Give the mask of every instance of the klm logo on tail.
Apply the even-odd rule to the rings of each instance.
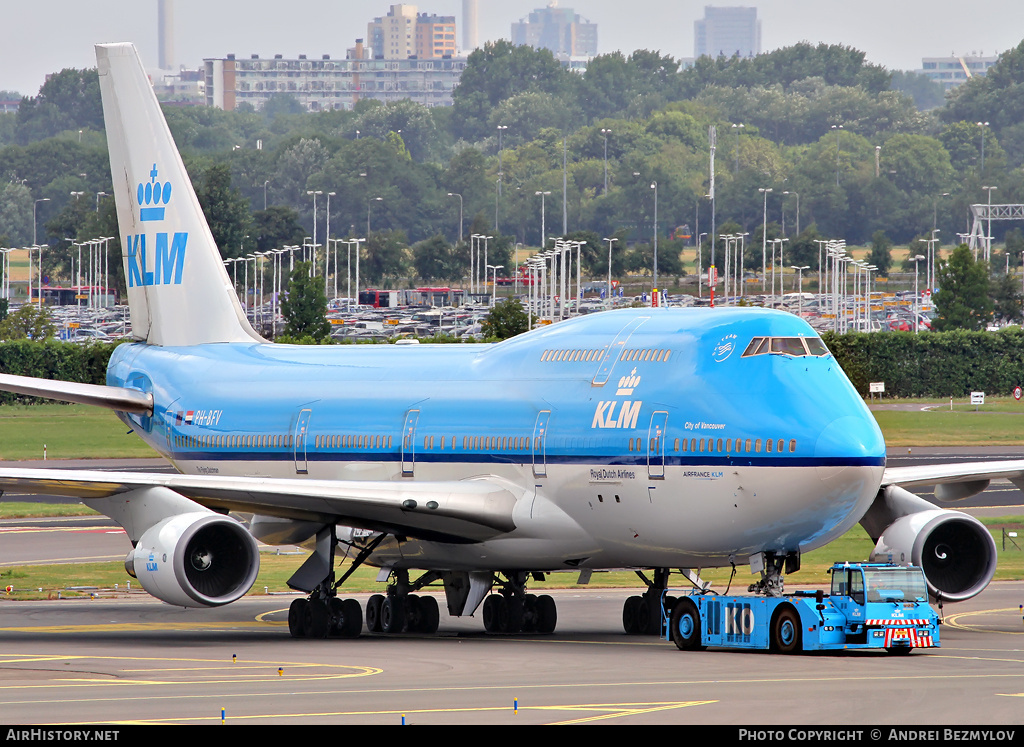
[[[181,284],[188,235],[187,231],[172,234],[157,231],[153,235],[143,233],[127,236],[125,244],[128,261],[128,287]],[[151,222],[156,223],[164,220],[166,207],[171,199],[172,188],[170,182],[158,182],[158,171],[155,163],[150,173],[150,181],[137,187],[137,203],[139,207],[139,220],[143,223]]]

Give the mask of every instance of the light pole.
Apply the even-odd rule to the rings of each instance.
[[[919,333],[920,298],[918,287],[918,262],[925,259],[924,255],[917,254],[912,260],[915,266],[915,292],[914,296],[915,302],[915,313],[914,317],[915,321],[915,334]]]
[[[800,196],[798,192],[792,191],[785,191],[781,194],[785,195],[789,195],[791,194],[796,196],[796,232],[799,237],[800,233]]]
[[[798,315],[802,317],[802,306],[803,302],[802,289],[802,271],[808,269],[810,266],[792,266],[790,267],[798,272]]]
[[[475,258],[477,242],[481,237],[481,235],[474,233],[471,237],[470,255],[471,263],[469,276],[470,294],[476,293],[475,284],[475,279],[476,275],[475,266]]]
[[[498,134],[498,144],[499,166],[498,172],[500,177],[503,170],[502,167],[502,136],[504,131],[508,129],[508,126],[503,125],[499,125],[496,127]],[[499,179],[498,194],[500,197],[500,181]]]
[[[981,141],[980,176],[984,176],[985,146],[985,128],[989,126],[989,122],[976,122],[979,129],[980,137]]]
[[[606,296],[608,303],[608,307],[612,308],[612,294],[611,279],[612,257],[612,250],[613,244],[619,240],[615,237],[610,238],[606,237],[602,240],[608,242],[608,276],[607,281]]]
[[[318,191],[307,190],[307,195],[313,195],[313,225],[312,240],[314,248],[313,252],[314,256],[313,275],[315,275],[315,247],[317,244],[317,212],[316,199],[318,195],[322,195],[324,191],[316,190]]]
[[[268,203],[267,202],[267,187],[269,183],[269,180],[265,180],[264,187],[264,209],[266,212]]]
[[[360,288],[360,243],[364,242],[368,242],[368,236],[360,239],[358,238],[350,240],[355,244],[356,264],[356,279],[355,298],[357,306],[360,302],[359,296]]]
[[[545,207],[545,197],[550,195],[551,191],[536,191],[535,195],[541,196],[542,200],[541,217],[541,242],[540,247],[542,251],[546,248],[546,243]]]
[[[483,264],[486,265],[487,263],[488,247],[488,241],[494,238],[494,236],[485,235],[480,237],[484,243],[484,253]],[[483,279],[484,283],[484,286],[486,286],[486,268],[485,270]],[[481,266],[478,256],[478,264],[477,262],[478,270]]]
[[[600,131],[604,139],[604,187],[603,194],[607,195],[608,189],[608,136],[612,131],[603,127]]]
[[[988,204],[987,208],[988,214],[988,220],[986,232],[986,246],[985,257],[986,261],[990,261],[991,257],[991,243],[992,239],[991,230],[991,192],[998,187],[995,186],[984,186],[981,188],[988,191]]]
[[[33,246],[38,246],[37,235],[37,207],[40,202],[50,201],[50,198],[41,198],[34,201],[33,206]]]
[[[493,308],[496,303],[496,286],[497,270],[505,267],[502,265],[493,266],[491,265],[486,265],[486,268],[493,270],[492,296],[492,300],[491,307]]]
[[[383,198],[378,196],[379,197],[368,198],[367,223],[367,240],[371,233],[370,226],[370,215],[372,203],[374,201],[383,201]]]
[[[95,213],[96,211],[98,214],[100,198],[108,195],[108,193],[101,191],[96,193],[96,208]]]
[[[653,296],[658,287],[658,186],[657,181],[652,181],[650,187],[654,192],[654,229],[653,252],[653,272],[652,303],[654,300]]]
[[[336,192],[327,192],[326,218],[325,233],[325,295],[327,295],[328,289],[329,262],[330,260],[330,200],[331,196],[335,196]],[[335,273],[337,273],[337,268],[335,262]]]
[[[832,125],[830,128],[836,132],[836,187],[840,185],[839,173],[840,167],[840,149],[839,132],[843,129],[843,125]]]
[[[762,281],[762,293],[766,292],[766,274],[767,264],[766,251],[767,241],[766,236],[767,214],[767,200],[768,194],[774,191],[770,188],[759,188],[759,192],[763,194],[764,199],[763,216],[763,228],[762,232],[763,248]]]
[[[453,197],[458,197],[460,206],[459,233],[459,242],[462,243],[463,241],[463,197],[461,194],[448,192],[446,196]]]
[[[746,126],[742,123],[738,124],[734,123],[730,126],[736,133],[734,152],[735,162],[734,169],[734,173],[738,173],[739,167],[739,139],[740,131]]]

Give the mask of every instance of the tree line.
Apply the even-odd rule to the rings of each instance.
[[[673,57],[645,50],[596,56],[583,75],[563,69],[548,52],[498,41],[472,53],[451,107],[430,109],[409,101],[384,104],[362,100],[350,111],[305,113],[285,94],[258,111],[165,105],[165,114],[225,258],[297,243],[313,235],[313,196],[317,192],[317,240],[324,243],[329,192],[331,237],[366,237],[360,273],[371,283],[390,284],[414,276],[426,281],[456,280],[469,274],[469,235],[490,234],[489,262],[508,266],[513,246],[541,246],[541,191],[544,197],[546,239],[565,233],[586,235],[585,266],[594,275],[608,270],[603,237],[617,237],[612,272],[649,272],[655,232],[665,275],[694,271],[678,261],[678,249],[712,231],[709,192],[709,126],[716,127],[715,233],[748,232],[748,267],[760,267],[760,237],[767,222],[768,238],[790,237],[787,253],[795,263],[817,265],[817,237],[909,243],[936,230],[947,245],[969,228],[969,204],[983,200],[982,186],[995,186],[996,202],[1024,202],[1024,45],[1003,54],[986,77],[969,80],[935,109],[920,109],[914,100],[928,101],[926,82],[870,64],[862,52],[839,45],[800,44],[752,58],[702,58],[686,69]],[[16,247],[30,243],[37,224],[47,273],[70,278],[76,240],[117,235],[95,70],[65,70],[53,76],[13,114],[0,114],[0,244]],[[1016,227],[992,226],[998,242]],[[702,263],[709,262],[710,238],[704,238]],[[725,256],[721,239],[715,259]]]

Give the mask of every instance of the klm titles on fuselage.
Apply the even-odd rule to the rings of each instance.
[[[140,233],[126,237],[125,245],[128,261],[128,287],[178,284],[181,282],[188,237],[188,232],[176,232],[172,234],[157,231],[153,234]],[[155,163],[150,173],[150,183],[138,184],[137,193],[140,223],[164,221],[166,207],[171,197],[171,183],[157,181],[158,172]]]

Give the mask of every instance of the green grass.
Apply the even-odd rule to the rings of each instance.
[[[156,453],[135,435],[127,435],[128,428],[109,410],[83,405],[41,404],[37,405],[0,405],[0,460],[42,460],[45,445],[47,459],[114,458],[155,457]]]
[[[2,501],[0,505],[0,519],[23,518],[40,518],[101,515],[97,512],[79,503],[70,503],[48,504],[28,502]]]
[[[983,412],[938,410],[927,412],[885,411],[877,410],[873,413],[883,433],[888,447],[990,445],[1018,445],[1024,443],[1024,413],[1001,412],[992,410]]]

